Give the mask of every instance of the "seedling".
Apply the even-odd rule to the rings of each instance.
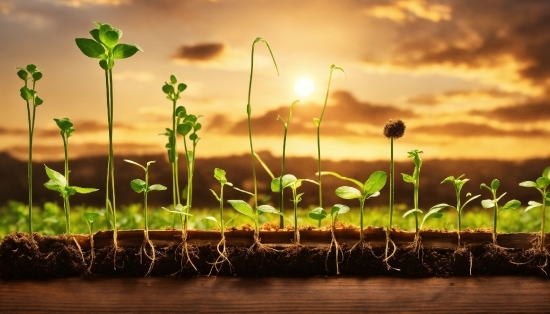
[[[77,193],[84,194],[90,193],[99,190],[94,188],[83,188],[76,186],[69,186],[68,181],[65,176],[60,173],[56,171],[51,169],[45,165],[45,170],[47,175],[49,179],[44,185],[48,189],[59,192],[63,199],[64,204],[64,208],[66,215],[66,233],[70,234],[70,218],[69,197]]]
[[[389,223],[388,227],[386,231],[386,242],[385,257],[384,261],[386,262],[388,269],[392,268],[388,263],[389,258],[391,258],[395,252],[396,248],[395,244],[390,238],[390,233],[392,226],[392,221],[394,205],[394,147],[394,139],[401,138],[404,134],[406,127],[404,122],[400,119],[391,119],[384,125],[383,133],[386,138],[390,139],[390,185],[389,208]],[[393,245],[394,249],[393,253],[388,256],[389,246],[390,241]]]
[[[29,234],[32,238],[33,227],[32,220],[32,208],[33,202],[32,198],[33,196],[32,190],[33,184],[32,166],[33,154],[33,139],[36,111],[37,107],[41,105],[43,101],[37,94],[36,89],[36,82],[42,78],[42,70],[37,68],[35,64],[29,64],[24,68],[18,68],[17,76],[24,81],[24,85],[20,90],[20,95],[26,103],[27,107],[28,129],[29,142],[28,163],[28,216],[28,226]],[[29,79],[33,84],[30,88],[28,83]],[[32,105],[32,111],[30,110]]]
[[[521,202],[517,200],[510,200],[502,207],[500,209],[498,203],[502,197],[507,193],[505,191],[501,196],[497,198],[497,190],[500,184],[499,179],[494,179],[491,183],[490,187],[483,183],[480,185],[480,189],[484,187],[490,191],[492,195],[493,199],[488,199],[482,200],[481,204],[485,208],[489,209],[490,208],[494,208],[494,217],[493,240],[493,244],[497,246],[497,217],[500,212],[504,210],[511,209],[516,209],[521,206]]]
[[[87,270],[87,273],[91,273],[91,269],[93,265],[95,259],[93,231],[93,225],[97,218],[98,218],[99,214],[94,212],[86,212],[84,213],[83,214],[83,218],[88,226],[89,230],[90,244],[91,248],[90,257],[90,264]]]
[[[323,209],[322,194],[322,182],[321,157],[320,134],[320,129],[322,120],[325,112],[328,99],[331,81],[332,75],[334,70],[340,70],[345,74],[344,70],[340,67],[336,67],[333,63],[330,68],[326,94],[323,109],[319,118],[314,118],[313,121],[316,127],[317,131],[317,141],[318,163],[318,174],[319,196],[319,207]]]
[[[336,272],[337,276],[339,274],[339,263],[341,263],[339,256],[339,252],[341,252],[343,257],[343,253],[339,244],[336,239],[335,234],[335,230],[336,222],[338,221],[338,217],[342,214],[349,212],[350,208],[348,206],[339,204],[335,204],[332,208],[330,213],[331,223],[331,243],[327,252],[330,253],[334,244],[335,250]],[[322,208],[318,208],[321,209],[320,216],[325,215],[326,217],[326,213]],[[327,258],[325,262],[326,263],[328,262],[328,258],[329,254],[327,253]]]
[[[138,45],[118,43],[123,34],[121,30],[113,27],[111,25],[98,22],[94,22],[97,28],[89,31],[93,39],[85,38],[75,38],[76,44],[83,54],[90,58],[99,59],[99,66],[105,71],[107,112],[109,143],[109,153],[107,170],[106,189],[106,205],[107,223],[111,222],[111,226],[113,229],[113,239],[115,248],[114,253],[115,257],[114,260],[116,263],[117,239],[116,210],[115,193],[114,168],[113,133],[113,113],[114,111],[112,70],[115,64],[115,59],[120,59],[129,58],[139,51],[143,51]],[[109,218],[109,212],[112,211],[112,223]],[[111,190],[111,198],[108,197]]]
[[[224,261],[227,261],[231,269],[232,267],[230,260],[229,262],[228,256],[226,250],[226,241],[224,233],[226,224],[223,219],[224,191],[224,185],[233,186],[233,184],[227,180],[225,171],[219,168],[214,168],[214,176],[220,184],[220,196],[214,190],[210,189],[212,193],[219,202],[220,212],[220,217],[219,222],[215,217],[211,216],[205,217],[205,219],[212,221],[218,226],[220,230],[221,238],[217,245],[217,250],[219,254],[218,258],[215,261],[212,266],[211,272],[215,267],[217,272],[219,272],[222,266]]]
[[[124,159],[124,161],[137,166],[143,169],[145,173],[145,181],[140,179],[135,179],[131,181],[130,185],[133,190],[137,193],[143,193],[144,197],[143,203],[144,213],[144,223],[145,227],[144,232],[144,239],[140,251],[140,265],[142,262],[142,255],[145,254],[151,261],[151,263],[147,273],[144,276],[148,276],[152,270],[156,257],[154,246],[152,242],[149,238],[149,234],[147,209],[147,196],[150,191],[160,191],[168,189],[161,184],[157,184],[149,185],[149,166],[156,161],[151,161],[147,162],[145,167],[138,163],[131,160]],[[148,254],[146,249],[147,243],[150,247],[151,251],[151,255]]]
[[[418,202],[419,187],[420,175],[420,169],[422,165],[422,161],[419,154],[424,152],[416,149],[408,152],[408,158],[413,158],[413,162],[415,166],[414,171],[412,175],[402,173],[403,179],[405,182],[412,183],[414,187],[414,208],[406,212],[403,216],[403,219],[413,213],[415,217],[415,232],[414,245],[417,246],[419,239],[419,233],[422,228],[423,223],[427,218],[431,216],[435,218],[439,218],[443,215],[441,213],[433,212],[428,212],[424,218],[419,229],[419,225],[418,214],[422,214],[422,210],[419,209]]]
[[[535,182],[531,181],[525,181],[520,183],[519,185],[525,187],[530,187],[535,188],[541,193],[542,199],[542,203],[534,201],[529,201],[528,205],[525,209],[525,213],[526,212],[533,209],[541,209],[542,213],[540,241],[541,246],[540,247],[541,250],[545,250],[545,216],[546,206],[550,205],[550,192],[547,192],[547,189],[550,184],[550,166],[544,169],[541,177],[538,178]]]
[[[285,164],[286,142],[287,134],[291,119],[292,115],[293,107],[300,100],[295,100],[290,106],[288,117],[286,123],[279,115],[277,119],[283,121],[284,133],[283,140],[282,161],[281,174],[279,178],[283,178],[285,174]],[[284,193],[283,180],[279,180],[279,187],[278,189],[280,198],[279,201],[279,209],[282,214],[284,211]],[[283,229],[284,227],[284,217],[285,216],[281,215],[280,220],[280,228]],[[262,165],[266,165],[263,162]]]
[[[318,184],[317,182],[312,180],[306,179],[297,179],[293,174],[287,174],[281,177],[274,178],[271,183],[271,189],[273,192],[277,192],[281,193],[283,189],[288,187],[291,188],[293,197],[292,201],[294,205],[294,242],[296,245],[300,245],[300,239],[298,227],[297,217],[298,203],[301,201],[303,193],[297,193],[297,189],[301,186],[303,181],[309,182],[314,184]],[[282,218],[282,212],[280,212]]]
[[[464,208],[467,204],[480,196],[480,194],[473,196],[469,191],[466,195],[467,200],[461,206],[460,194],[461,190],[465,183],[469,181],[469,179],[460,179],[465,176],[463,174],[456,178],[454,176],[450,176],[444,179],[441,183],[442,184],[446,182],[452,183],[454,185],[457,202],[456,207],[443,203],[433,206],[430,211],[434,210],[434,211],[445,208],[449,207],[454,208],[457,212],[457,221],[458,247],[460,247],[460,243],[461,219],[461,215]]]
[[[380,195],[380,190],[386,185],[387,176],[384,171],[377,171],[372,173],[364,184],[357,180],[343,176],[335,172],[323,172],[322,175],[331,175],[343,180],[350,181],[357,185],[360,189],[348,186],[342,186],[336,189],[335,194],[343,199],[358,199],[360,207],[360,243],[364,238],[364,204],[366,200],[372,197],[376,197]]]
[[[178,126],[181,124],[183,119],[187,116],[185,106],[177,106],[177,101],[181,98],[180,95],[187,87],[187,85],[183,83],[177,83],[177,79],[175,75],[170,75],[170,82],[165,82],[161,90],[167,95],[166,98],[172,102],[172,129],[166,128],[166,132],[164,133],[168,138],[168,143],[164,146],[167,148],[168,158],[172,169],[172,186],[173,208],[175,209],[178,204],[181,204],[179,185],[178,155],[176,134]]]
[[[279,71],[273,54],[267,41],[261,37],[257,37],[252,43],[251,58],[251,64],[249,84],[248,88],[247,111],[248,131],[251,156],[252,166],[253,185],[254,189],[253,194],[254,204],[254,208],[258,208],[257,191],[257,182],[255,166],[255,160],[253,144],[252,137],[252,133],[251,116],[252,112],[251,101],[251,92],[253,75],[254,61],[254,54],[255,44],[259,42],[266,44],[271,56],[277,71],[278,76],[279,75]]]

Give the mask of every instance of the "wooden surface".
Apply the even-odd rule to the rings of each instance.
[[[107,278],[91,277],[48,280],[44,281],[0,281],[0,312],[5,313],[135,313],[139,312],[160,313],[180,312],[207,313],[260,313],[320,313],[382,312],[403,313],[550,313],[550,282],[549,278],[525,277],[469,277],[410,279],[385,277],[371,278],[245,278],[229,277],[207,278]]]

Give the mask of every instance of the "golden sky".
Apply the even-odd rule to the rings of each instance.
[[[282,0],[155,1],[149,0],[0,0],[0,104],[2,108],[0,131],[0,150],[24,159],[27,153],[27,115],[24,101],[18,96],[22,81],[17,77],[15,68],[34,62],[45,74],[36,89],[44,102],[36,114],[35,160],[62,158],[62,141],[53,118],[69,117],[77,129],[70,141],[70,157],[107,154],[107,123],[104,74],[96,59],[88,59],[76,47],[74,38],[91,36],[87,33],[96,26],[91,21],[109,23],[125,32],[120,42],[140,45],[144,50],[131,58],[117,61],[114,68],[115,154],[163,153],[166,137],[157,135],[171,125],[171,105],[160,89],[173,73],[188,86],[180,102],[191,113],[203,115],[197,157],[208,157],[249,152],[246,123],[246,108],[251,44],[257,36],[269,41],[280,71],[278,77],[265,45],[256,45],[252,98],[254,146],[257,151],[268,150],[275,155],[281,155],[283,127],[277,116],[286,117],[290,104],[299,98],[289,129],[287,151],[289,156],[316,156],[316,132],[312,120],[321,114],[331,64],[342,67],[346,73],[334,72],[328,106],[321,127],[323,157],[329,159],[379,160],[388,158],[389,142],[382,134],[383,125],[389,118],[402,118],[408,126],[404,137],[396,142],[396,159],[406,159],[408,149],[423,149],[425,158],[476,158],[523,159],[549,156],[550,120],[550,1],[471,0],[441,1],[406,0],[384,1],[318,0],[304,1]],[[294,93],[293,86],[300,77],[309,77],[315,84],[315,93],[302,99]]]

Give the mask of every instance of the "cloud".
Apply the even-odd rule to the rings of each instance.
[[[214,60],[221,57],[225,49],[225,45],[221,43],[199,43],[201,44],[189,45],[183,45],[179,47],[173,59],[184,61],[207,61]]]
[[[401,23],[413,21],[419,18],[428,20],[434,22],[439,22],[443,20],[450,20],[452,11],[450,6],[439,4],[430,4],[424,0],[399,0],[397,1],[393,1],[393,3],[377,4],[365,10],[366,14],[378,18],[385,19],[389,19],[396,22]]]
[[[57,5],[71,7],[75,7],[80,8],[78,7],[93,6],[112,6],[127,5],[132,4],[132,0],[43,0],[41,1],[52,3]]]
[[[490,119],[494,119],[505,122],[509,122],[526,123],[538,121],[546,121],[550,120],[550,101],[547,99],[540,99],[526,103],[517,105],[498,108],[490,111],[479,111],[475,110],[470,113],[476,115],[480,115]]]
[[[484,99],[484,100],[505,99],[512,97],[518,96],[517,93],[511,93],[494,88],[492,89],[482,89],[460,90],[453,90],[438,94],[422,94],[410,97],[406,101],[411,104],[426,106],[433,106],[455,101],[466,101]]]
[[[322,120],[322,129],[325,136],[337,136],[364,135],[372,126],[382,128],[385,122],[391,118],[411,118],[416,116],[412,111],[387,105],[378,105],[367,102],[360,102],[350,93],[346,91],[336,91],[332,95]],[[317,131],[312,119],[321,117],[322,104],[298,104],[294,108],[289,132],[293,134],[309,135],[314,136]],[[283,131],[283,122],[276,119],[279,115],[286,121],[288,114],[289,106],[283,106],[271,110],[258,117],[253,117],[251,122],[254,134],[259,134],[271,136],[280,136]],[[229,121],[222,117],[215,117],[214,122],[209,126],[214,130],[227,132],[236,135],[244,135],[248,133],[248,123],[246,119],[241,120],[228,127]]]
[[[126,80],[128,79],[137,81],[142,82],[150,82],[156,79],[156,77],[153,73],[149,72],[141,71],[123,71],[125,72],[117,73],[113,74],[113,79],[116,80]]]
[[[517,129],[505,130],[496,128],[489,125],[464,122],[457,122],[441,125],[429,125],[414,127],[410,132],[428,134],[433,136],[437,136],[468,137],[508,137],[506,136],[525,138],[542,137],[546,137],[550,135],[548,131],[535,129],[531,130]]]
[[[9,128],[0,127],[0,135],[13,136],[27,136],[28,134],[28,130],[24,129],[14,128],[7,129]]]

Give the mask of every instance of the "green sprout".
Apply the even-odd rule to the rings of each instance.
[[[68,179],[60,173],[50,168],[45,165],[45,170],[47,175],[49,179],[44,185],[48,189],[59,192],[63,199],[64,203],[64,207],[66,214],[66,233],[70,234],[70,221],[69,214],[70,210],[69,205],[69,197],[77,193],[86,194],[99,190],[94,188],[83,188],[76,186],[69,186]]]
[[[338,221],[338,217],[342,214],[349,212],[350,208],[348,206],[339,204],[335,204],[332,208],[330,213],[331,225],[331,243],[329,247],[328,252],[330,253],[333,246],[335,247],[336,274],[340,274],[339,269],[339,265],[341,262],[339,258],[339,252],[341,252],[341,248],[338,243],[336,239],[335,234],[336,222]],[[310,218],[313,214],[314,217],[320,218],[319,221],[328,215],[323,208],[319,207],[310,212]],[[327,263],[329,254],[327,254],[327,258],[324,262]],[[343,251],[342,254],[343,257]]]
[[[545,214],[546,206],[550,205],[550,192],[547,192],[547,189],[550,184],[550,166],[544,169],[541,177],[538,178],[535,182],[531,181],[525,181],[518,184],[523,187],[531,187],[537,189],[541,193],[542,199],[542,203],[534,201],[529,201],[528,205],[525,209],[525,212],[529,211],[533,209],[541,209],[542,213],[540,240],[540,249],[543,250],[545,249]]]
[[[285,161],[286,147],[286,143],[288,128],[289,127],[293,109],[295,105],[300,100],[295,100],[290,106],[288,117],[286,123],[279,115],[277,119],[283,121],[284,133],[283,140],[282,161],[281,174],[279,178],[283,178],[285,174]],[[282,214],[284,210],[284,195],[283,180],[279,180],[279,187],[278,189],[280,198],[279,199],[279,209]],[[284,217],[285,216],[281,215],[280,220],[280,228],[283,229],[284,227]]]
[[[251,116],[252,112],[251,101],[251,94],[253,74],[254,64],[254,54],[255,44],[259,42],[264,43],[267,47],[269,51],[277,71],[278,76],[279,75],[279,71],[273,54],[269,45],[267,41],[261,37],[257,37],[253,42],[252,46],[251,55],[251,63],[250,76],[248,90],[247,106],[248,128],[249,140],[251,156],[252,164],[252,171],[254,191],[253,193],[254,203],[254,207],[258,209],[257,192],[257,182],[255,166],[255,160],[253,144],[252,137],[252,133]]]
[[[43,101],[37,94],[36,89],[36,82],[42,78],[42,70],[37,68],[35,64],[29,64],[24,68],[16,68],[18,69],[17,73],[18,77],[24,81],[24,85],[20,90],[20,95],[26,103],[27,107],[28,129],[29,142],[28,161],[28,178],[27,176],[28,184],[28,226],[29,234],[32,237],[33,228],[32,217],[33,194],[32,190],[33,184],[32,166],[33,154],[33,138],[35,122],[36,112],[37,107],[41,105]],[[31,88],[28,83],[29,79],[32,83]],[[32,106],[32,112],[31,109],[31,104]]]
[[[461,206],[460,194],[461,190],[465,183],[469,181],[469,179],[460,179],[465,175],[463,174],[456,178],[454,176],[450,176],[444,179],[441,183],[442,184],[446,182],[452,183],[454,185],[457,202],[456,207],[443,203],[433,206],[429,211],[435,211],[439,209],[448,208],[448,207],[453,208],[457,211],[457,221],[458,247],[460,247],[460,243],[461,219],[462,212],[464,208],[468,203],[481,196],[480,194],[473,196],[469,191],[466,195],[466,198],[470,197]]]
[[[144,51],[137,45],[117,43],[122,36],[122,31],[109,25],[98,22],[94,22],[97,27],[89,32],[93,39],[85,38],[75,38],[76,44],[83,54],[90,58],[99,59],[99,65],[105,72],[107,113],[109,142],[109,153],[107,169],[106,190],[106,204],[107,222],[112,224],[113,232],[113,238],[115,249],[115,262],[116,260],[117,234],[115,194],[113,136],[113,115],[114,111],[112,70],[115,64],[114,60],[129,58],[139,51]],[[112,211],[112,223],[109,218],[109,211]],[[110,198],[109,191],[112,193]]]
[[[386,238],[385,261],[387,265],[388,269],[392,268],[388,263],[389,258],[391,258],[395,252],[396,248],[395,244],[390,238],[390,232],[392,227],[392,223],[394,204],[394,144],[394,139],[397,139],[403,136],[406,128],[405,123],[400,119],[391,119],[384,125],[383,133],[386,138],[390,139],[390,178],[389,213],[389,223],[388,227],[386,231]],[[388,256],[390,242],[394,245],[394,249],[393,253]]]
[[[215,268],[218,273],[222,267],[224,261],[227,261],[231,269],[232,267],[231,262],[229,261],[226,249],[226,241],[224,233],[226,224],[223,219],[224,191],[224,185],[233,186],[233,184],[227,180],[225,170],[218,168],[214,168],[214,176],[220,184],[220,196],[214,190],[210,189],[212,193],[219,202],[220,212],[220,217],[219,222],[215,217],[211,216],[205,217],[205,219],[212,221],[218,226],[220,230],[221,238],[217,245],[217,250],[219,254],[218,258],[213,263],[211,271]]]
[[[91,273],[91,269],[95,259],[94,245],[93,230],[93,225],[97,218],[98,218],[99,214],[94,212],[84,212],[82,216],[88,226],[89,230],[90,244],[91,249],[90,256],[90,264],[87,270],[87,273]]]
[[[177,79],[175,75],[170,75],[170,82],[165,82],[161,90],[167,95],[166,98],[172,102],[172,128],[166,128],[166,132],[161,135],[166,135],[168,138],[168,142],[165,146],[167,150],[169,162],[171,163],[172,177],[172,187],[173,209],[179,204],[181,204],[181,200],[179,186],[179,179],[177,141],[176,136],[178,127],[186,116],[186,110],[184,106],[176,106],[181,93],[187,88],[187,85],[183,83],[177,83]]]
[[[498,203],[502,197],[507,193],[505,192],[497,198],[497,190],[500,184],[499,179],[494,179],[489,187],[484,183],[480,184],[480,189],[484,187],[490,191],[492,195],[493,199],[486,199],[481,202],[483,208],[489,209],[490,208],[494,208],[494,216],[493,239],[493,244],[497,246],[497,217],[500,212],[504,210],[511,209],[516,209],[521,206],[521,202],[517,200],[510,200],[502,207],[500,209]]]
[[[143,169],[145,173],[145,180],[137,179],[132,180],[130,183],[131,188],[137,193],[143,193],[144,197],[143,201],[144,215],[144,239],[139,253],[140,257],[140,265],[142,262],[142,255],[144,254],[152,261],[148,270],[145,276],[148,276],[152,270],[156,257],[154,246],[152,242],[149,238],[148,218],[147,209],[147,196],[150,191],[160,191],[168,189],[164,185],[158,184],[149,185],[149,166],[156,161],[151,161],[147,162],[145,167],[138,163],[131,160],[124,159],[124,161],[131,164],[135,165]],[[146,249],[147,243],[151,249],[151,255],[148,254]]]
[[[419,196],[418,198],[419,191],[420,173],[420,169],[422,165],[422,161],[419,154],[424,152],[416,149],[408,152],[408,158],[413,158],[413,162],[415,166],[414,170],[412,175],[402,173],[403,180],[408,183],[412,183],[414,187],[414,208],[406,212],[403,216],[404,218],[414,213],[415,219],[415,233],[414,244],[417,245],[419,240],[419,233],[422,228],[425,221],[429,218],[441,218],[442,214],[437,210],[432,210],[427,212],[419,227],[419,222],[418,215],[424,213],[419,208]]]
[[[364,238],[364,205],[366,200],[372,197],[376,197],[380,195],[380,191],[385,185],[388,177],[384,171],[375,171],[368,178],[364,184],[359,181],[351,178],[345,177],[335,172],[323,172],[322,175],[330,175],[340,179],[352,182],[360,188],[358,189],[354,187],[346,186],[338,187],[335,192],[337,196],[343,199],[358,199],[360,207],[360,243]]]
[[[326,94],[323,109],[319,118],[314,118],[313,121],[316,127],[317,131],[317,146],[318,160],[317,158],[318,164],[318,174],[319,196],[319,207],[323,209],[322,194],[322,185],[321,155],[320,134],[320,130],[322,119],[323,119],[327,104],[332,76],[334,70],[340,70],[345,74],[344,70],[340,67],[336,67],[333,63],[330,68]]]
[[[297,179],[293,174],[287,174],[281,177],[274,178],[271,183],[271,189],[273,192],[277,192],[281,193],[283,189],[288,187],[291,188],[293,197],[292,199],[294,206],[294,243],[299,246],[300,240],[298,225],[297,217],[298,205],[302,198],[303,193],[297,193],[297,189],[301,186],[303,181],[309,182],[314,184],[318,184],[317,182],[312,180],[306,179]],[[282,217],[283,217],[282,212],[280,212]]]

